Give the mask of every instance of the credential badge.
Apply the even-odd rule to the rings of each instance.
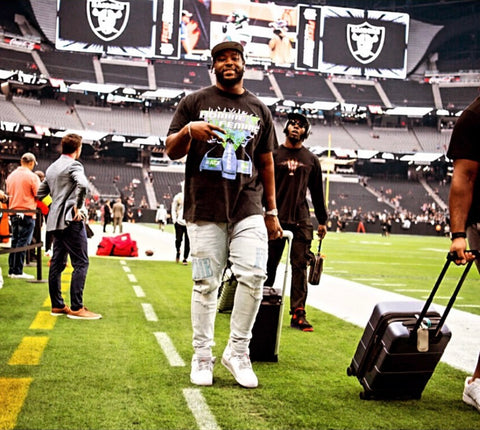
[[[359,62],[363,64],[367,64],[373,62],[378,57],[382,50],[385,39],[385,27],[374,26],[366,22],[359,25],[347,24],[347,32],[346,36],[349,49],[353,57]]]
[[[125,29],[128,22],[130,11],[130,3],[114,0],[87,0],[86,6],[87,8],[87,16],[90,27],[96,36],[105,41],[111,41],[119,37]]]

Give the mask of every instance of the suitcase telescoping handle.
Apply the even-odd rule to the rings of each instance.
[[[279,312],[279,316],[275,346],[274,354],[278,357],[279,350],[282,322],[283,321],[284,305],[285,290],[289,272],[290,268],[290,262],[291,250],[293,238],[293,233],[287,230],[283,230],[283,239],[286,239],[287,245],[287,251],[286,256],[284,277],[281,298],[282,296],[282,301]]]
[[[413,329],[412,334],[416,333],[420,327],[439,287],[452,261],[456,260],[456,254],[449,252],[447,255],[446,261],[438,278],[422,310]],[[459,280],[453,293],[437,326],[434,337],[437,337],[440,333],[448,315],[465,280],[474,260],[468,262]],[[479,255],[479,251],[475,250],[466,251],[474,254],[477,259]]]

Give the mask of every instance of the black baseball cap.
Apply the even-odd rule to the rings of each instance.
[[[240,42],[230,41],[227,41],[219,43],[212,48],[211,53],[212,58],[215,59],[218,54],[222,51],[229,49],[238,51],[242,56],[243,59],[244,51],[243,47]]]
[[[307,128],[309,124],[309,120],[307,118],[307,117],[300,113],[296,112],[292,112],[287,115],[288,120],[298,120],[304,125],[305,125]]]

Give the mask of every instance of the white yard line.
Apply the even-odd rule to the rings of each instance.
[[[138,285],[134,285],[132,286],[137,297],[144,297],[146,296],[144,291],[141,287],[141,286]]]
[[[200,389],[188,388],[183,390],[183,394],[191,411],[194,416],[198,426],[199,430],[220,430],[220,428],[216,422],[215,418],[212,414],[202,394]]]
[[[162,349],[165,355],[169,361],[170,365],[174,367],[181,367],[185,366],[185,363],[178,353],[170,337],[166,333],[162,332],[155,332],[153,333],[156,338],[158,343]]]
[[[156,322],[158,321],[158,318],[154,310],[152,305],[148,303],[142,303],[142,307],[147,321]]]

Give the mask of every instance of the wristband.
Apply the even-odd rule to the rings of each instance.
[[[464,232],[455,232],[451,233],[451,240],[453,240],[459,238],[466,238],[466,233]]]
[[[267,210],[265,213],[265,215],[272,216],[278,216],[278,210],[276,209],[270,209],[272,210]]]
[[[191,140],[192,138],[191,127],[191,123],[190,121],[187,125],[188,133]]]

